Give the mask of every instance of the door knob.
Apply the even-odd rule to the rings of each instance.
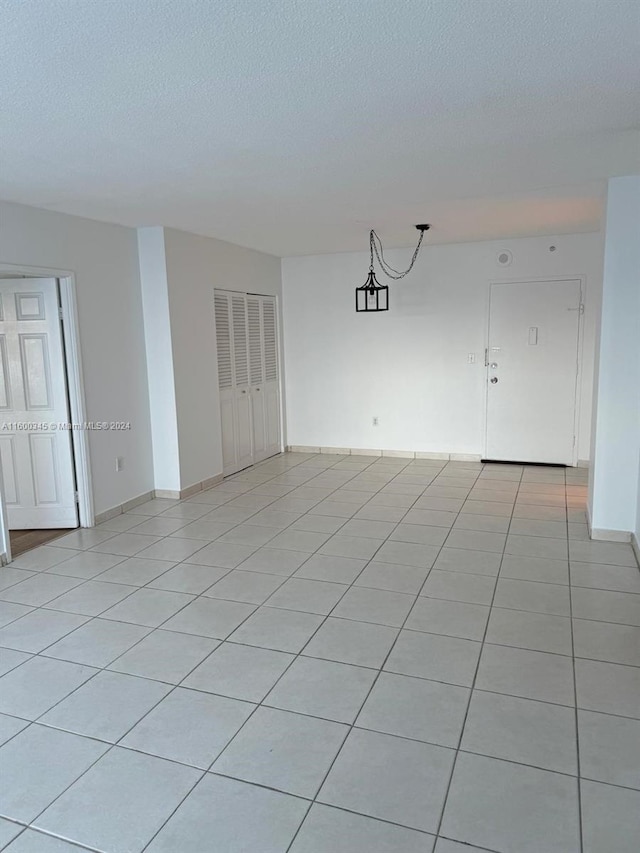
[[[495,384],[498,382],[498,378],[494,376],[495,377],[491,377],[490,380],[491,384]]]

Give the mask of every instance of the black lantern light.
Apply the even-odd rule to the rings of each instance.
[[[356,288],[356,312],[389,311],[389,286],[381,285],[376,278],[374,268],[374,252],[383,272],[391,279],[398,280],[406,276],[414,266],[424,236],[424,232],[431,227],[427,223],[414,226],[420,231],[420,236],[409,267],[403,273],[393,269],[384,259],[382,243],[374,230],[370,230],[370,265],[369,272],[366,282],[361,286]]]

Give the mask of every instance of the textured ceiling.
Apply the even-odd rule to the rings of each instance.
[[[280,255],[349,250],[366,247],[368,227],[376,227],[389,246],[413,243],[413,222],[433,221],[432,243],[598,228],[605,177],[640,170],[640,137],[632,129],[640,124],[640,4],[635,0],[158,0],[0,0],[0,198],[130,225],[162,224],[217,237]]]

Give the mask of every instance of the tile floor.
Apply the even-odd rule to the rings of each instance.
[[[83,849],[113,853],[424,853],[637,853],[640,848],[640,575],[630,545],[588,542],[584,514],[585,472],[542,467],[286,453],[185,501],[153,500],[94,529],[77,531],[19,557],[0,574],[0,849],[15,853],[76,853]]]

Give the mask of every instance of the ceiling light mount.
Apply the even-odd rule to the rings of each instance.
[[[388,277],[394,280],[399,280],[405,277],[412,269],[417,258],[425,233],[431,226],[427,224],[418,224],[414,226],[420,233],[417,245],[408,268],[403,272],[396,270],[388,264],[384,258],[383,248],[380,238],[372,228],[369,239],[370,249],[370,263],[369,272],[366,282],[356,289],[356,312],[375,312],[389,310],[388,286],[381,285],[376,278],[374,268],[374,253],[383,273]]]

